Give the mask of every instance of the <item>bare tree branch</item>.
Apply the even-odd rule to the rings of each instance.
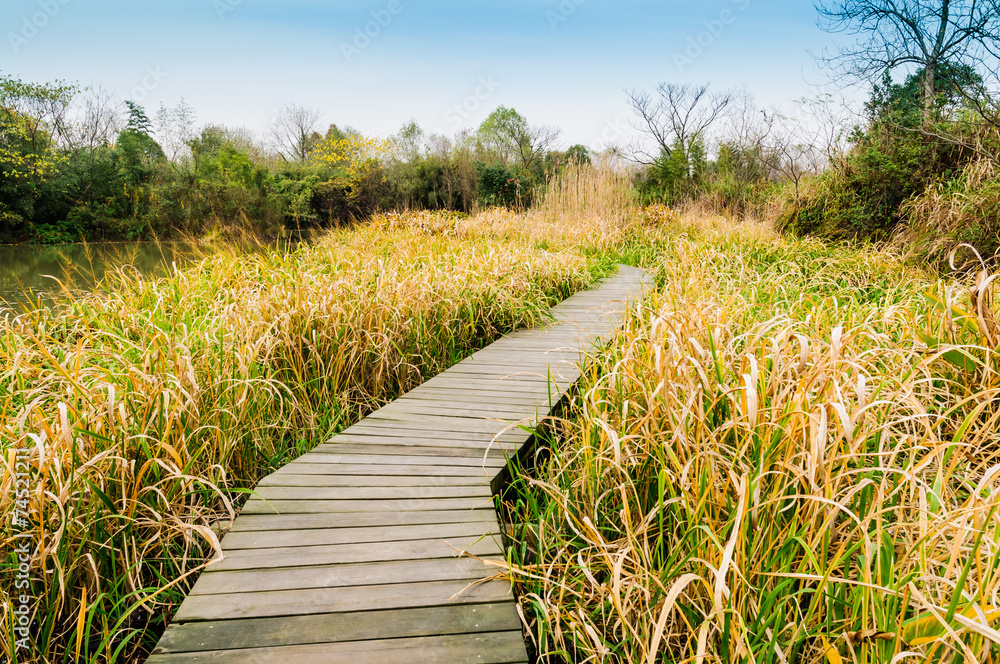
[[[886,71],[891,71],[903,66],[912,65],[923,69],[922,87],[926,120],[930,121],[936,92],[936,77],[939,66],[949,63],[955,65],[968,64],[996,56],[1000,42],[1000,0],[822,0],[818,6],[820,28],[832,33],[841,33],[857,37],[852,43],[842,45],[835,53],[819,56],[820,61],[834,72],[846,77],[873,82]]]
[[[694,145],[704,138],[712,125],[730,111],[737,96],[733,91],[710,93],[708,84],[701,85],[673,84],[661,83],[657,88],[655,96],[647,91],[637,90],[627,90],[628,101],[636,117],[632,127],[655,142],[658,152],[653,155],[641,146],[631,146],[631,159],[642,164],[652,164],[662,155],[670,156],[677,146],[686,153]]]
[[[290,105],[283,108],[272,122],[269,132],[280,155],[287,161],[300,162],[307,160],[314,143],[313,136],[318,133],[321,114],[319,110],[295,105]]]

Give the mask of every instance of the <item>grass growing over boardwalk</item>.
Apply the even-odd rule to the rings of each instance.
[[[803,662],[996,661],[1000,612],[1000,425],[1000,357],[990,309],[972,306],[968,288],[908,270],[892,255],[784,238],[762,226],[691,217],[675,227],[656,264],[661,289],[634,311],[607,351],[596,357],[557,439],[544,449],[538,469],[522,473],[506,498],[516,531],[513,570],[536,649],[548,662]]]
[[[445,215],[389,215],[359,228],[335,232],[314,246],[283,254],[219,255],[162,280],[123,274],[108,283],[104,292],[0,322],[0,431],[4,464],[0,473],[2,514],[14,513],[17,450],[27,450],[26,524],[0,523],[3,547],[0,575],[0,661],[95,662],[143,662],[162,627],[205,564],[218,551],[219,521],[232,517],[242,493],[269,472],[507,330],[540,320],[549,306],[602,275],[610,263],[604,252],[623,243],[628,231],[618,219],[547,214],[515,215],[500,209],[467,219]],[[30,649],[15,651],[18,598],[30,594]],[[18,590],[16,546],[29,545],[31,587]]]

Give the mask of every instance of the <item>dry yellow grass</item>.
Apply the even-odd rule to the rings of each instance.
[[[0,660],[134,662],[145,659],[161,627],[205,563],[219,550],[218,521],[232,516],[243,491],[267,473],[506,330],[538,320],[549,305],[590,282],[601,267],[568,244],[541,248],[526,229],[499,237],[489,229],[501,212],[460,222],[462,233],[437,232],[436,225],[454,225],[456,218],[428,215],[381,218],[360,229],[336,232],[312,246],[290,253],[222,254],[162,280],[122,273],[100,293],[0,322],[0,459],[0,511],[9,516],[15,509],[17,471],[27,470],[26,521],[23,528],[6,519],[0,527],[5,567],[0,572]],[[31,649],[15,651],[18,598],[16,546],[29,546]]]
[[[663,247],[658,272],[663,288],[635,309],[608,350],[596,358],[547,459],[536,472],[524,472],[507,497],[511,520],[517,523],[512,574],[523,592],[521,604],[543,662],[806,662],[995,661],[1000,643],[1000,545],[1000,357],[983,332],[989,330],[961,284],[931,281],[889,253],[829,248],[815,241],[787,239],[758,224],[734,224],[718,218],[687,218]],[[980,280],[979,302],[990,284]]]

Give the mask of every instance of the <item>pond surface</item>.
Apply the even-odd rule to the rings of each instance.
[[[201,242],[134,242],[130,243],[103,243],[56,245],[0,245],[0,309],[15,309],[41,296],[42,302],[50,302],[54,294],[61,293],[64,285],[76,292],[84,292],[92,289],[110,271],[129,264],[144,275],[164,276],[175,266],[181,268],[233,246]],[[246,248],[248,252],[265,248],[293,248],[300,241],[308,241],[310,235],[297,235]]]

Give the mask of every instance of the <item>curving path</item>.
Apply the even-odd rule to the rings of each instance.
[[[518,453],[530,439],[530,432],[511,423],[533,424],[547,416],[581,374],[577,364],[582,352],[609,336],[620,323],[627,299],[635,299],[652,280],[642,271],[624,266],[596,290],[576,294],[553,309],[555,321],[543,328],[515,332],[478,352],[264,479],[222,542],[226,558],[204,571],[159,643],[148,664],[191,662],[257,664],[474,662],[478,664],[520,663],[529,661],[509,581],[485,580],[497,571],[475,558],[459,556],[461,550],[482,559],[502,559],[503,551],[492,495],[501,481],[507,458]]]

